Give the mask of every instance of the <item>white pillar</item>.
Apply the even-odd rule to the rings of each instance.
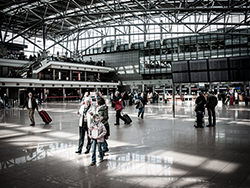
[[[63,88],[63,102],[65,102],[66,92],[65,93],[65,88]]]

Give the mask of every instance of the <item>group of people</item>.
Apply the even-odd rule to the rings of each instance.
[[[202,92],[200,92],[198,97],[197,97],[195,102],[196,106],[195,105],[196,119],[196,125],[193,126],[196,128],[203,128],[203,120],[205,112],[205,107],[207,108],[208,114],[208,123],[207,127],[215,127],[216,125],[216,120],[215,107],[216,107],[218,103],[218,99],[217,98],[213,93],[214,92],[210,91],[209,92],[205,99],[205,97]]]
[[[80,115],[79,122],[79,141],[78,150],[75,152],[81,155],[84,142],[85,135],[87,135],[87,142],[85,154],[89,154],[91,147],[92,149],[92,161],[90,165],[93,166],[96,164],[96,146],[98,149],[100,161],[101,162],[102,162],[104,157],[105,152],[109,152],[107,140],[110,135],[109,123],[108,122],[109,117],[108,112],[108,106],[107,106],[104,98],[99,94],[96,98],[96,105],[93,105],[92,102],[91,97],[90,97],[88,92],[86,92],[81,102],[81,106],[77,113],[78,114]]]
[[[227,105],[229,103],[230,105],[237,104],[235,105],[239,104],[239,101],[244,101],[246,106],[247,106],[250,100],[250,98],[247,92],[246,91],[244,92],[239,92],[236,90],[233,91],[235,92],[223,92],[218,96],[221,97],[222,103],[223,105]]]
[[[90,165],[93,166],[96,164],[96,147],[98,148],[99,156],[100,160],[98,161],[103,162],[104,154],[109,151],[107,140],[110,135],[110,129],[108,120],[109,120],[108,110],[108,106],[106,104],[105,100],[99,92],[96,96],[96,105],[93,104],[91,98],[87,92],[86,92],[81,102],[81,106],[77,113],[80,115],[79,122],[79,141],[78,148],[76,152],[81,155],[84,143],[85,135],[87,135],[87,142],[86,149],[84,153],[87,155],[92,147],[92,161]],[[116,91],[113,96],[111,101],[114,105],[116,113],[116,121],[114,125],[116,126],[120,125],[120,119],[122,119],[126,125],[128,124],[125,118],[120,114],[124,108],[123,99],[121,93],[118,91]],[[136,107],[138,110],[138,117],[141,117],[143,120],[145,106],[147,103],[147,99],[143,93],[139,93],[137,99],[136,103]]]

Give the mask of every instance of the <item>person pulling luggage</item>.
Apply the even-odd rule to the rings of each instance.
[[[36,99],[34,98],[32,93],[30,92],[29,91],[28,96],[25,100],[23,107],[24,108],[26,107],[27,108],[29,113],[29,117],[31,122],[30,126],[35,126],[34,114],[35,110],[35,108],[38,112],[38,107],[36,101]]]
[[[205,107],[206,101],[204,96],[202,92],[200,92],[198,97],[197,97],[195,102],[196,106],[195,108],[196,116],[196,122],[197,124],[193,126],[196,128],[203,128],[203,120],[205,111]]]

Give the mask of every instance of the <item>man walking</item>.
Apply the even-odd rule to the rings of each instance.
[[[38,112],[38,107],[36,101],[31,92],[30,93],[29,91],[28,96],[25,100],[23,108],[27,107],[29,113],[29,117],[31,122],[30,126],[35,126],[34,113],[34,112],[36,108]]]
[[[218,102],[217,97],[214,95],[213,95],[212,91],[209,91],[209,95],[207,97],[207,102],[206,106],[208,111],[208,114],[209,118],[208,116],[209,124],[208,123],[207,127],[212,127],[216,126],[216,122],[215,107],[217,106]],[[213,117],[213,122],[212,120]]]

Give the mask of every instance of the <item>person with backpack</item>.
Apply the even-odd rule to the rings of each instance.
[[[209,95],[207,97],[207,101],[206,105],[208,112],[208,117],[209,115],[208,119],[209,123],[207,126],[208,127],[214,127],[216,126],[216,122],[215,107],[217,106],[218,102],[217,98],[213,93],[212,91],[209,91]],[[213,122],[212,120],[213,118]]]
[[[138,112],[138,116],[139,118],[141,114],[141,119],[143,119],[145,107],[146,103],[147,105],[147,100],[144,96],[144,94],[142,91],[141,95],[140,93],[136,103],[136,108],[140,110]]]

